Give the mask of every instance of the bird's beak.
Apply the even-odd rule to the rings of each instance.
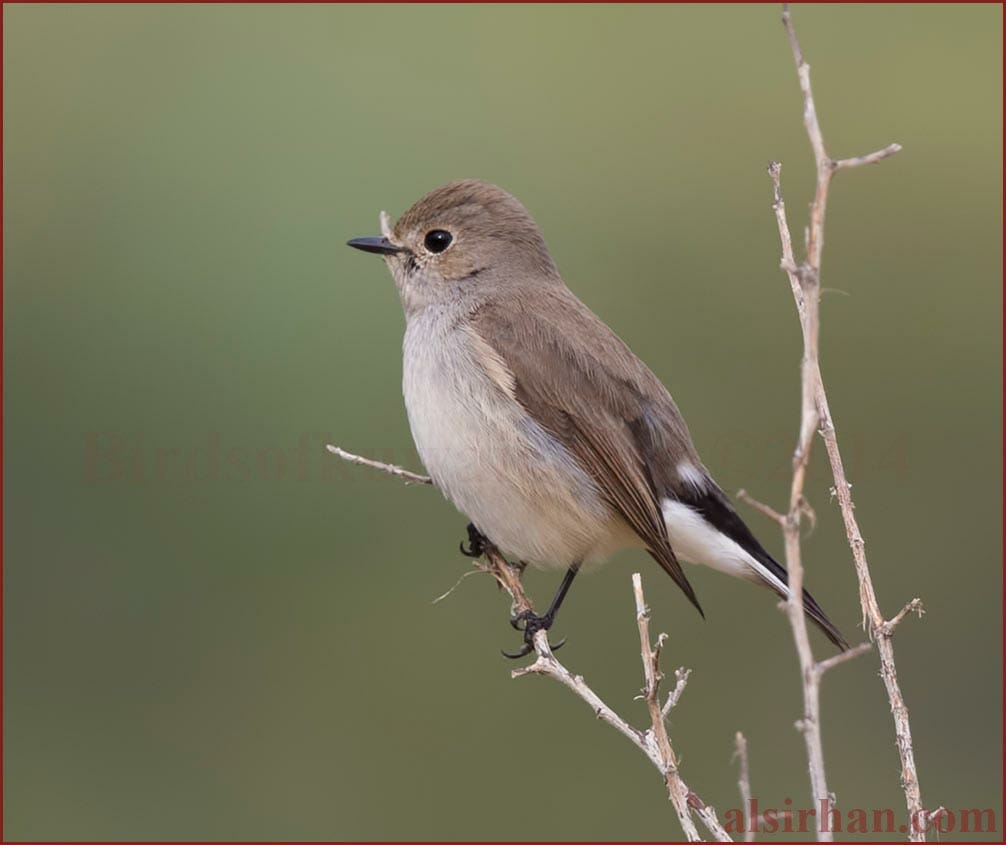
[[[388,255],[406,251],[404,247],[396,246],[386,237],[366,237],[356,238],[348,241],[347,245],[363,251],[377,254]]]

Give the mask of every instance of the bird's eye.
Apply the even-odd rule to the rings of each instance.
[[[427,233],[424,240],[424,245],[426,249],[432,253],[440,253],[447,249],[453,239],[451,234],[444,230],[436,229]]]

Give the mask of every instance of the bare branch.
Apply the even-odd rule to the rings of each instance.
[[[783,532],[789,591],[786,607],[799,660],[803,682],[804,714],[799,724],[806,748],[813,803],[815,807],[830,799],[825,770],[820,728],[819,677],[815,671],[816,663],[811,647],[803,603],[803,573],[800,530],[802,516],[807,512],[804,488],[813,440],[819,421],[808,362],[817,357],[818,313],[818,275],[809,264],[796,266],[781,187],[781,163],[771,162],[768,169],[773,185],[773,203],[783,251],[782,267],[787,273],[798,309],[805,344],[803,365],[801,369],[801,419],[797,445],[793,457],[793,471],[788,512],[779,522]],[[784,20],[799,66],[806,68],[787,11]],[[822,841],[832,841],[831,832],[818,828],[818,838]],[[809,91],[809,76],[806,76],[806,91]],[[805,78],[801,74],[801,87]],[[816,127],[816,114],[812,122]]]
[[[800,318],[802,324],[805,313],[804,298],[799,268],[795,260],[789,226],[787,220],[785,205],[781,190],[781,163],[773,161],[768,164],[768,171],[774,185],[774,198],[772,207],[776,217],[782,247],[781,268],[787,273],[797,305]]]
[[[663,717],[666,718],[670,712],[677,704],[686,686],[692,670],[681,667],[675,670],[676,685],[668,694],[661,711]]]
[[[786,517],[775,510],[770,506],[760,501],[755,499],[742,488],[736,495],[738,500],[743,502],[764,515],[782,527],[785,523]]]
[[[810,70],[793,25],[788,4],[784,4],[782,20],[795,62],[803,101],[803,121],[815,158],[817,181],[806,239],[806,259],[799,264],[795,257],[781,189],[781,166],[775,161],[768,166],[773,185],[773,203],[783,254],[781,265],[788,277],[800,319],[804,346],[801,373],[801,427],[795,452],[789,509],[782,522],[791,587],[787,604],[804,682],[804,716],[799,723],[806,742],[814,803],[830,796],[825,775],[819,723],[819,682],[824,671],[867,650],[863,646],[816,664],[810,649],[802,607],[802,569],[799,533],[806,471],[815,431],[820,433],[825,442],[840,507],[856,569],[864,622],[872,638],[877,640],[883,679],[891,706],[902,767],[902,781],[909,817],[914,819],[923,810],[906,707],[897,679],[891,637],[894,628],[915,606],[909,605],[888,623],[880,611],[867,564],[864,544],[857,520],[819,365],[819,326],[820,282],[826,206],[831,179],[837,171],[879,162],[901,151],[896,143],[864,156],[838,160],[831,159],[827,152],[811,87]],[[925,833],[910,825],[910,840],[925,841]],[[831,840],[830,833],[818,831],[820,840]]]
[[[751,817],[751,801],[752,797],[750,784],[747,739],[739,730],[735,735],[735,750],[734,757],[738,762],[738,788],[741,795],[745,830],[744,842],[755,842],[755,826]]]
[[[923,811],[923,815],[918,818],[917,825],[927,830],[932,830],[934,821],[938,826],[939,818],[947,813],[946,808],[942,805],[931,811]],[[940,832],[937,826],[936,831],[938,837]]]
[[[921,618],[925,612],[921,598],[912,598],[892,619],[885,622],[879,627],[878,634],[887,638],[893,635],[894,630],[909,613],[914,612]]]
[[[868,652],[872,649],[872,644],[867,642],[858,645],[845,651],[819,662],[815,666],[815,673],[820,677],[829,670],[837,666],[860,656]]]
[[[833,162],[833,168],[837,170],[857,167],[877,163],[899,152],[903,149],[901,144],[893,143],[883,149],[866,155],[845,159],[837,160]]]
[[[715,841],[727,842],[734,841],[720,823],[714,808],[703,803],[701,799],[693,792],[688,792],[688,802],[689,806],[702,823],[706,829],[713,837]]]
[[[667,734],[664,719],[683,693],[691,670],[680,668],[675,673],[677,682],[662,708],[659,702],[659,684],[662,677],[659,667],[660,648],[666,637],[663,633],[654,647],[650,646],[648,627],[649,613],[644,603],[640,576],[634,573],[633,580],[646,681],[645,696],[651,717],[651,729],[644,731],[638,730],[612,710],[586,683],[582,676],[573,674],[557,660],[548,642],[546,630],[539,631],[534,635],[535,662],[512,672],[514,678],[535,674],[553,678],[571,690],[589,706],[597,718],[610,725],[642,751],[661,773],[682,828],[689,841],[702,841],[691,815],[699,819],[714,839],[727,842],[732,840],[719,821],[714,809],[688,788],[678,773],[677,760]],[[486,543],[484,559],[476,563],[477,570],[491,574],[511,598],[513,616],[534,609],[521,584],[522,568],[509,563],[491,543]],[[430,479],[399,467],[359,456],[329,444],[328,450],[344,460],[402,478],[407,483],[433,484]],[[435,602],[441,599],[456,588],[456,584]]]
[[[649,631],[649,610],[645,603],[639,573],[634,573],[632,577],[645,683],[644,695],[651,719],[651,727],[646,736],[655,746],[660,759],[669,796],[688,839],[696,842],[699,837],[691,820],[688,803],[689,791],[678,775],[678,763],[667,733],[659,699],[659,688],[661,677],[658,663],[660,640],[656,648],[651,646]]]
[[[434,484],[429,476],[417,474],[396,465],[389,464],[363,457],[346,451],[337,446],[329,444],[325,446],[329,452],[351,463],[376,469],[402,479],[409,483],[416,483],[430,485]]]
[[[634,573],[633,580],[645,681],[644,694],[651,717],[651,728],[640,732],[619,716],[594,693],[581,676],[572,674],[556,658],[547,641],[547,631],[538,631],[533,638],[537,659],[530,666],[512,671],[512,676],[516,678],[531,674],[545,675],[559,681],[586,702],[598,718],[615,728],[645,754],[663,775],[674,810],[689,841],[700,841],[700,836],[691,816],[695,814],[714,838],[719,841],[732,841],[718,820],[714,810],[689,789],[680,776],[676,757],[667,734],[659,698],[660,671],[658,662],[659,650],[650,644],[648,623],[649,613],[643,598],[640,575]],[[532,606],[522,587],[518,570],[505,561],[496,549],[488,547],[484,566],[511,596],[515,612],[531,610]],[[677,670],[678,684],[674,690],[679,695],[687,679],[687,671]]]

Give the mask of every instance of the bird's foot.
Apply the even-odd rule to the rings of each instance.
[[[479,558],[485,553],[488,541],[486,537],[477,529],[473,523],[467,524],[468,542],[468,548],[466,549],[464,541],[460,543],[459,547],[462,554],[471,558]]]
[[[554,622],[554,614],[537,615],[532,611],[528,610],[510,618],[510,623],[513,628],[523,632],[523,639],[524,643],[519,651],[515,653],[500,651],[504,656],[511,659],[519,659],[531,653],[534,649],[534,638],[536,633],[540,631],[548,631]],[[549,644],[552,651],[556,651],[566,643],[565,638],[555,645]]]

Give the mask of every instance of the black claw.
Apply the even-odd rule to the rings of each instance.
[[[545,615],[539,616],[528,610],[522,612],[510,618],[510,623],[513,628],[523,632],[524,645],[519,653],[514,654],[503,652],[504,656],[514,659],[522,657],[530,653],[534,647],[534,637],[540,631],[548,631],[553,624],[560,606],[569,590],[571,584],[580,569],[580,565],[577,561],[569,567]],[[565,644],[564,638],[557,645],[548,645],[554,652]],[[469,525],[469,531],[474,530],[474,526]],[[523,628],[519,625],[524,622]]]
[[[550,629],[554,621],[554,615],[538,616],[528,610],[510,618],[511,626],[524,634],[524,644],[518,653],[501,652],[504,656],[511,659],[518,659],[531,653],[534,649],[534,636],[539,631]],[[566,639],[564,638],[556,644],[548,644],[552,651],[556,651],[566,643]],[[524,622],[524,627],[520,626],[520,622]]]
[[[509,620],[511,627],[518,631],[524,632],[525,628],[519,623],[525,622],[534,615],[532,611],[525,611],[515,616],[511,616]]]
[[[467,525],[468,541],[468,548],[466,549],[464,541],[459,544],[459,548],[462,554],[468,557],[475,558],[479,558],[484,554],[486,549],[487,539],[475,526],[472,522]]]

